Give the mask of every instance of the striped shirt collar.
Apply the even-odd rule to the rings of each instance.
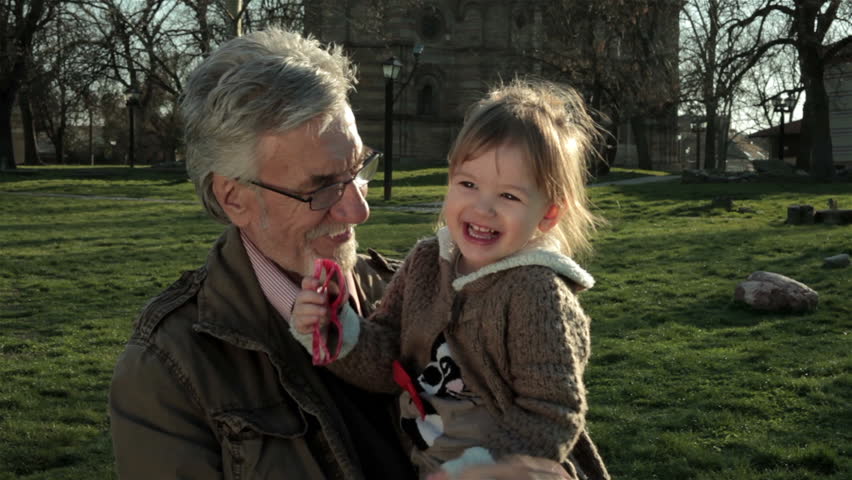
[[[270,303],[289,324],[291,313],[296,297],[301,287],[294,282],[271,260],[262,253],[245,234],[241,229],[240,236],[264,295]]]

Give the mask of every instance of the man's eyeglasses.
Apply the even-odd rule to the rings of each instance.
[[[354,182],[355,186],[359,188],[365,187],[374,176],[377,170],[379,157],[381,159],[382,153],[374,149],[366,158],[361,167],[352,178],[346,181],[332,184],[309,193],[304,196],[287,191],[283,189],[266,184],[262,182],[253,180],[249,182],[254,185],[302,202],[309,203],[310,210],[321,210],[328,209],[339,201],[342,197],[346,188],[349,184]]]

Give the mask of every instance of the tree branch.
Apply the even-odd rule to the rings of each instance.
[[[736,28],[742,28],[747,26],[756,20],[764,18],[776,11],[783,13],[788,16],[793,17],[795,16],[795,10],[783,5],[769,4],[767,6],[757,10],[748,17],[735,23],[728,27],[729,32]]]

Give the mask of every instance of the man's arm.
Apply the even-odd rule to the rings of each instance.
[[[198,404],[192,397],[191,389],[181,382],[182,374],[170,366],[168,359],[149,347],[130,344],[120,358],[115,369],[109,396],[109,410],[113,445],[118,475],[122,479],[209,479],[222,478],[222,459],[220,446]]]

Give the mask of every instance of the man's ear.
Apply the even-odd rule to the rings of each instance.
[[[557,204],[552,204],[548,209],[539,223],[538,228],[541,232],[546,233],[558,224],[562,211],[561,207]]]
[[[254,214],[255,208],[257,203],[252,190],[237,180],[217,174],[213,174],[213,192],[219,204],[232,223],[239,227],[245,227],[251,220]]]

